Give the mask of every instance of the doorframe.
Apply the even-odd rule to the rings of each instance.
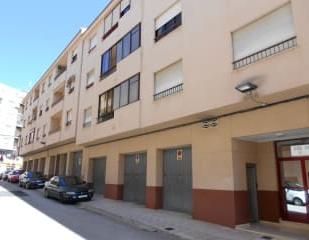
[[[307,202],[307,216],[305,216],[301,214],[294,213],[290,215],[287,214],[287,210],[286,206],[284,193],[282,189],[281,167],[281,162],[295,161],[299,161],[301,164],[301,169],[304,186],[304,189],[306,189],[306,193],[309,189],[309,179],[307,178],[305,161],[309,161],[309,156],[293,157],[286,157],[286,158],[278,156],[278,148],[277,143],[282,142],[284,141],[275,141],[274,144],[275,155],[276,161],[277,170],[278,188],[279,192],[280,208],[280,217],[284,220],[309,224],[309,198],[308,194],[305,194]],[[299,140],[301,139],[301,138],[299,139],[289,139],[285,141]]]

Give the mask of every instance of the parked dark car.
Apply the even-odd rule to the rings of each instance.
[[[39,188],[43,188],[46,180],[41,172],[29,171],[25,171],[19,178],[19,185],[20,187],[24,187],[27,189]]]
[[[8,175],[8,182],[14,183],[18,183],[19,181],[19,176],[24,173],[24,170],[15,170],[11,171]]]
[[[2,174],[2,180],[7,181],[8,180],[8,176],[12,170],[8,170]]]
[[[49,181],[45,183],[44,191],[44,195],[47,199],[49,197],[58,199],[62,202],[74,202],[86,200],[89,201],[92,199],[94,191],[86,182],[82,181],[79,177],[73,176],[54,176]]]

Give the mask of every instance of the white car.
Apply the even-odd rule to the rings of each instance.
[[[285,189],[286,201],[293,204],[297,206],[304,206],[306,203],[306,190],[305,192],[302,186],[298,186],[294,185],[295,186],[286,186]],[[309,189],[307,193],[307,198],[309,198]]]

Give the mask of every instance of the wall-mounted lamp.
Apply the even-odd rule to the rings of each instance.
[[[259,87],[255,84],[248,81],[243,83],[242,83],[236,86],[235,89],[240,92],[249,96],[252,101],[259,105],[264,107],[268,105],[267,104],[266,102],[262,102],[258,100],[253,92],[254,91]]]
[[[242,93],[246,93],[251,92],[257,89],[258,87],[258,86],[250,82],[245,82],[247,83],[243,83],[236,86],[235,89]]]

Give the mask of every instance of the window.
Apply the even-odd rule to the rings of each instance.
[[[45,91],[45,82],[42,83],[42,88],[41,93],[42,95]]]
[[[169,95],[173,94],[182,90],[183,80],[182,60],[177,62],[156,73],[155,74],[155,92],[154,99],[156,100]]]
[[[37,142],[40,138],[40,128],[37,129],[37,134],[36,138]]]
[[[97,43],[97,36],[95,35],[91,37],[89,41],[89,53],[96,47]]]
[[[49,88],[52,84],[52,76],[49,76],[48,81],[48,86]]]
[[[107,76],[113,72],[115,71],[116,67],[116,46],[113,46],[112,48],[105,52],[102,56],[102,60],[101,73],[102,77],[106,77]]]
[[[66,112],[66,126],[68,126],[72,124],[72,110],[70,110]]]
[[[136,75],[130,79],[129,82],[129,103],[132,103],[139,100],[139,75]]]
[[[128,81],[123,82],[120,86],[120,107],[124,106],[128,104],[129,86],[129,85]]]
[[[113,109],[115,110],[139,100],[139,80],[140,76],[141,75],[137,74],[114,88],[113,103]]]
[[[86,109],[85,108],[84,112],[83,127],[85,128],[91,126],[92,118],[92,108],[90,107]]]
[[[43,139],[46,135],[46,124],[43,125],[42,135]]]
[[[47,99],[45,105],[46,106],[45,109],[46,113],[49,109],[49,99]]]
[[[140,74],[138,74],[123,82],[119,85],[101,95],[99,101],[99,122],[106,121],[114,117],[114,110],[116,110],[127,105],[137,101],[139,100],[139,86]]]
[[[43,112],[43,105],[41,103],[39,110],[39,116],[42,116]]]
[[[74,74],[73,76],[70,77],[67,81],[66,87],[68,88],[68,93],[71,94],[74,90],[75,86],[75,82],[76,78]]]
[[[72,53],[71,62],[72,64],[76,61],[78,56],[77,49],[77,48],[73,50]]]
[[[177,28],[182,25],[182,7],[180,2],[178,2],[170,8],[164,13],[156,19],[155,24],[155,40],[157,41],[164,37]]]
[[[105,17],[104,22],[104,34],[103,39],[107,38],[118,26],[118,24],[120,17],[124,16],[129,10],[130,8],[130,0],[122,0],[121,3],[117,4],[111,12]]]
[[[130,0],[122,0],[121,2],[120,13],[120,17],[124,16],[130,9]]]
[[[106,121],[113,118],[114,117],[113,104],[113,89],[110,90],[100,95],[99,100],[99,106],[98,121],[101,122]]]
[[[87,89],[91,87],[92,86],[93,86],[95,79],[95,74],[94,70],[91,70],[91,71],[87,73],[86,87]]]
[[[295,32],[292,11],[291,4],[288,4],[252,23],[232,33],[233,43],[234,67],[238,68],[256,61],[262,58],[269,56],[286,49],[295,46],[296,42],[294,42],[296,34]],[[245,62],[242,60],[248,60]]]
[[[141,40],[141,28],[140,24],[135,27],[122,39],[117,43],[117,62],[121,61],[123,59],[136,50],[140,47],[141,43],[140,38]]]

